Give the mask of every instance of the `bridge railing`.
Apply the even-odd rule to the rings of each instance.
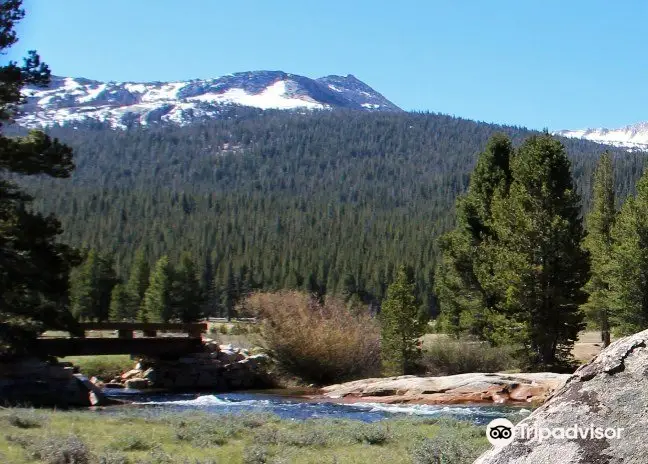
[[[94,355],[122,354],[160,356],[180,356],[184,354],[199,352],[203,349],[201,334],[207,331],[207,323],[188,324],[182,323],[115,323],[111,322],[103,323],[92,323],[80,324],[86,336],[73,338],[67,337],[42,337],[36,340],[33,348],[34,354],[40,354],[60,357]],[[88,331],[117,331],[117,337],[92,337],[87,335]],[[188,336],[157,337],[158,331],[164,331],[187,334]],[[135,337],[135,331],[141,331],[143,336]]]
[[[88,322],[80,324],[84,332],[93,331],[117,331],[118,338],[127,339],[133,339],[135,331],[141,331],[144,337],[156,337],[158,331],[166,331],[178,333],[186,333],[191,338],[200,338],[202,334],[207,332],[207,323],[140,323],[118,322]]]

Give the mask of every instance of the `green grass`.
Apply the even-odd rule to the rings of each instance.
[[[95,376],[107,382],[118,376],[126,371],[133,369],[135,361],[131,359],[129,355],[100,355],[96,356],[72,356],[59,359],[62,361],[71,362],[78,367],[80,372],[88,377]]]
[[[88,411],[70,412],[13,408],[0,410],[0,461],[18,464],[44,463],[111,464],[152,464],[181,463],[204,464],[229,463],[234,464],[279,463],[311,464],[332,463],[409,463],[420,464],[429,463],[460,464],[472,462],[488,445],[484,435],[484,428],[447,420],[421,419],[391,419],[371,424],[345,420],[288,421],[269,415],[212,416],[199,414],[147,415],[146,411],[123,408],[110,415]]]

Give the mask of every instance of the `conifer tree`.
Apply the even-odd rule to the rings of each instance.
[[[201,312],[207,316],[212,316],[216,314],[217,300],[217,294],[215,282],[215,275],[213,263],[213,258],[211,253],[207,253],[205,259],[201,276],[201,288],[203,303]]]
[[[621,335],[631,334],[648,328],[648,171],[645,171],[637,186],[637,196],[628,198],[619,212],[612,230],[612,252],[610,264],[609,282],[610,290],[609,297],[612,307],[611,320],[617,332]]]
[[[139,317],[139,320],[143,322],[167,322],[173,317],[173,310],[170,296],[171,288],[171,271],[168,257],[162,256],[156,263],[150,276],[149,285],[145,293]]]
[[[441,307],[443,324],[448,331],[455,334],[465,332],[488,339],[492,330],[493,314],[498,302],[498,296],[490,286],[493,272],[489,261],[485,258],[480,248],[484,242],[494,238],[494,232],[492,226],[492,205],[494,197],[507,195],[512,180],[510,164],[513,152],[511,141],[504,134],[494,134],[489,141],[485,150],[479,157],[476,167],[471,177],[468,192],[457,200],[457,225],[455,229],[441,237],[439,242],[442,254],[436,275],[435,290]]]
[[[98,303],[99,285],[99,272],[100,268],[99,261],[99,256],[96,250],[90,249],[84,261],[78,269],[72,276],[71,283],[70,298],[72,314],[80,321],[88,321],[93,319],[96,314],[96,307]]]
[[[582,306],[587,317],[601,330],[601,339],[604,347],[610,345],[610,289],[609,280],[611,267],[612,238],[611,233],[616,217],[616,211],[614,185],[614,176],[612,158],[609,152],[605,152],[600,158],[594,174],[594,182],[592,196],[592,207],[586,219],[587,235],[584,242],[584,247],[590,252],[591,266],[591,276],[585,286],[585,290],[588,294],[588,301]]]
[[[108,320],[111,294],[113,288],[117,281],[111,256],[102,256],[96,250],[90,249],[86,258],[77,271],[72,274],[70,295],[71,309],[76,318],[81,321],[103,321]]]
[[[124,285],[122,284],[117,284],[113,289],[111,296],[110,307],[110,320],[118,322],[130,320],[130,310],[129,305],[130,301],[128,293]]]
[[[200,285],[197,275],[195,266],[190,254],[184,253],[181,258],[180,264],[174,273],[172,285],[172,296],[173,314],[183,322],[195,322],[201,317],[201,308],[203,301]]]
[[[126,319],[131,320],[136,319],[142,304],[144,296],[149,284],[150,273],[149,266],[144,249],[140,248],[137,251],[130,269],[129,278],[126,288],[127,298],[128,296]]]
[[[74,168],[71,149],[40,131],[31,131],[26,137],[8,137],[3,134],[3,125],[12,121],[24,99],[22,92],[24,85],[46,86],[50,79],[50,71],[34,51],[30,51],[22,66],[11,61],[0,64],[0,356],[7,357],[23,354],[30,341],[45,329],[58,329],[80,334],[80,329],[68,309],[69,275],[71,267],[77,264],[77,254],[57,240],[62,230],[55,217],[34,213],[28,205],[33,199],[20,190],[11,179],[18,175],[28,176],[41,175],[57,178],[67,178]],[[14,26],[24,17],[21,0],[5,0],[0,3],[0,56],[5,55],[7,50],[18,41]]]
[[[580,215],[580,199],[573,184],[569,161],[562,144],[549,135],[531,136],[522,144],[512,162],[512,183],[507,197],[496,196],[493,203],[493,228],[495,238],[485,248],[485,256],[493,265],[492,289],[498,294],[500,301],[498,315],[503,324],[497,328],[509,341],[518,341],[525,347],[531,364],[550,365],[567,360],[582,324],[583,316],[578,307],[586,300],[582,288],[588,276],[589,265],[587,252],[582,248],[583,230]]]
[[[397,273],[395,281],[388,286],[386,298],[382,304],[380,315],[381,333],[381,352],[384,375],[400,375],[412,372],[420,355],[420,350],[418,344],[418,339],[423,333],[424,326],[418,317],[418,306],[414,292],[414,285],[405,267],[401,267]]]

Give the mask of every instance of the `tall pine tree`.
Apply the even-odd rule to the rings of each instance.
[[[145,293],[139,317],[139,320],[143,322],[167,322],[173,317],[173,311],[171,297],[171,270],[168,257],[162,256],[156,263],[150,277],[149,285]]]
[[[586,219],[587,235],[584,242],[585,248],[589,251],[591,260],[591,276],[585,286],[585,290],[588,294],[588,299],[583,308],[589,320],[601,330],[601,340],[604,346],[610,345],[610,286],[609,282],[611,267],[612,239],[611,233],[616,217],[616,210],[614,186],[614,176],[612,158],[609,152],[605,152],[600,158],[594,174],[594,182],[592,196],[592,207]]]
[[[622,335],[630,334],[648,328],[648,171],[646,171],[638,183],[636,196],[626,200],[618,215],[612,230],[612,251],[610,271],[608,280],[610,288],[609,300],[613,308],[611,319],[617,332]]]
[[[494,196],[492,225],[495,239],[490,240],[485,249],[485,256],[492,264],[494,272],[491,287],[498,296],[498,315],[504,323],[498,328],[508,340],[518,341],[525,347],[531,364],[552,365],[569,359],[571,350],[582,324],[583,317],[579,307],[586,299],[582,288],[588,276],[589,265],[587,252],[582,248],[583,230],[580,214],[580,198],[575,189],[566,152],[560,142],[546,134],[531,137],[522,144],[512,162],[512,182],[508,196]]]
[[[420,354],[418,339],[423,333],[424,325],[418,316],[418,305],[416,300],[414,284],[406,268],[402,266],[397,273],[395,281],[388,287],[386,298],[383,302],[380,313],[381,335],[381,348],[383,369],[384,375],[399,375],[411,373]]]
[[[195,265],[189,253],[183,253],[180,263],[173,276],[171,295],[174,317],[178,318],[183,322],[196,322],[201,316],[201,308],[203,301],[203,296],[197,274]]]
[[[3,134],[3,125],[12,121],[24,99],[21,91],[25,85],[46,86],[50,79],[50,71],[34,51],[30,51],[21,67],[13,61],[0,65],[0,357],[23,355],[31,340],[46,329],[67,330],[80,335],[80,329],[68,309],[69,275],[71,267],[77,264],[77,254],[57,240],[62,231],[56,218],[32,212],[29,205],[33,198],[23,192],[10,180],[17,175],[43,175],[56,178],[68,178],[74,168],[71,149],[40,131],[31,131],[26,137],[8,137]],[[0,57],[18,41],[14,27],[24,16],[20,0],[5,0],[0,3]]]
[[[150,273],[149,266],[144,249],[139,248],[137,251],[130,269],[129,278],[126,287],[126,291],[128,300],[127,305],[127,311],[125,316],[127,320],[135,320],[140,310],[146,290],[149,284]]]
[[[513,151],[511,141],[504,134],[495,134],[489,141],[484,152],[480,155],[475,169],[471,177],[468,192],[457,200],[457,225],[454,230],[444,235],[440,240],[442,255],[436,274],[435,289],[442,312],[442,323],[449,332],[457,334],[465,332],[481,337],[488,337],[492,332],[493,314],[498,302],[498,296],[489,285],[492,278],[491,262],[485,260],[481,248],[483,243],[495,237],[492,225],[492,205],[494,197],[507,195],[512,179],[510,164]]]

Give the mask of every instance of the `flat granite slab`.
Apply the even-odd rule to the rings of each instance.
[[[371,378],[328,386],[322,389],[321,398],[346,402],[362,401],[386,403],[445,404],[490,403],[505,404],[528,403],[541,403],[555,391],[563,387],[570,375],[544,372],[511,374],[501,373],[472,373],[435,377],[404,376],[384,378]]]

